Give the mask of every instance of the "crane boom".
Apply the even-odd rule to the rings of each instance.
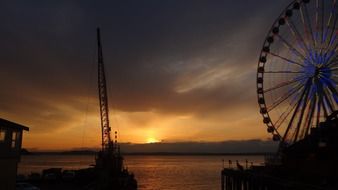
[[[120,154],[120,150],[119,146],[117,142],[117,133],[115,130],[115,142],[111,141],[111,137],[110,135],[111,129],[109,125],[109,108],[107,92],[106,79],[103,60],[102,45],[101,46],[100,30],[101,29],[97,28],[97,34],[98,56],[98,80],[99,102],[100,112],[102,139],[102,150],[98,152],[95,161],[95,178],[97,178],[96,184],[94,183],[96,190],[105,190],[109,189],[122,190],[137,190],[137,182],[132,174],[130,174],[126,168],[124,168],[122,155]]]
[[[112,147],[112,144],[110,134],[111,129],[109,125],[109,115],[108,102],[107,93],[106,80],[104,68],[103,57],[101,41],[100,34],[100,28],[97,28],[97,33],[98,53],[98,88],[99,94],[100,114],[101,122],[102,142],[102,152],[106,152],[111,151]]]

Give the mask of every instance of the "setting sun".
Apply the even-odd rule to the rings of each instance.
[[[147,139],[147,143],[156,143],[160,141],[154,138],[151,137]]]

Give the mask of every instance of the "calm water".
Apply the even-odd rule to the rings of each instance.
[[[125,164],[135,175],[138,181],[139,190],[220,190],[220,172],[223,166],[222,159],[227,160],[232,160],[235,164],[235,160],[239,160],[244,166],[246,158],[250,162],[254,162],[254,165],[258,165],[262,163],[264,159],[263,156],[125,156]],[[42,155],[37,156],[23,156],[18,171],[21,174],[28,174],[32,172],[41,172],[44,168],[59,167],[65,169],[74,169],[85,168],[94,163],[94,156],[72,155],[62,155],[58,156],[54,155]],[[228,167],[228,163],[226,162],[225,166]]]

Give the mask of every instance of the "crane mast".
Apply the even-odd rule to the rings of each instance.
[[[108,152],[112,151],[112,143],[111,139],[110,134],[111,129],[109,125],[109,115],[108,102],[107,93],[106,80],[104,67],[101,41],[100,32],[100,28],[97,28],[97,33],[98,53],[98,88],[99,94],[100,114],[101,123],[102,141],[102,152]]]
[[[95,168],[97,180],[96,185],[96,190],[105,190],[109,189],[122,190],[137,190],[137,182],[132,174],[130,174],[123,164],[123,157],[120,153],[120,149],[117,140],[117,132],[115,132],[115,142],[112,141],[110,135],[111,129],[109,123],[109,111],[106,81],[103,58],[102,47],[100,35],[100,30],[101,29],[97,28],[97,34],[98,56],[98,80],[99,102],[100,112],[102,139],[102,150],[97,153],[96,160]]]

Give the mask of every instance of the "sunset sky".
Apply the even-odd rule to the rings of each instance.
[[[96,26],[101,27],[103,50],[109,92],[110,120],[112,130],[119,132],[119,142],[143,143],[160,141],[169,142],[204,141],[212,142],[219,141],[257,139],[266,139],[271,138],[262,122],[256,101],[256,66],[261,46],[270,26],[289,2],[284,0],[273,1],[269,0],[212,0],[205,1],[193,0],[183,1],[179,0],[111,1],[75,1],[69,0],[47,1],[38,0],[30,1],[5,1],[0,2],[1,41],[0,62],[0,117],[31,127],[30,131],[24,134],[24,147],[35,149],[67,149],[85,147],[98,147],[100,143],[99,111],[98,104],[96,55]]]

